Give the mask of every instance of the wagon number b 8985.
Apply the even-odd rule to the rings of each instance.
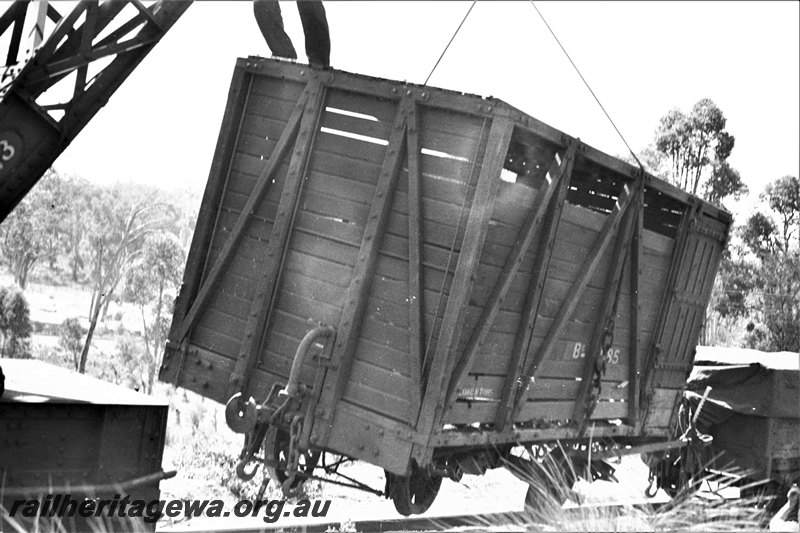
[[[620,355],[620,349],[618,348],[611,347],[605,355],[607,363],[615,365],[619,363]],[[572,352],[572,358],[575,359],[585,358],[586,353],[586,343],[576,342],[574,348]]]

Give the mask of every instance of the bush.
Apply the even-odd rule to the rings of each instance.
[[[115,381],[119,384],[138,391],[145,387],[146,383],[146,372],[143,363],[146,360],[147,356],[142,340],[129,334],[125,334],[117,338],[115,350],[116,354],[114,358],[115,366],[119,372]]]
[[[58,328],[59,341],[58,342],[60,348],[71,357],[76,371],[79,363],[79,358],[83,345],[83,336],[86,332],[79,322],[78,318],[66,318]]]
[[[30,340],[32,329],[29,306],[21,290],[16,287],[1,287],[0,292],[0,332],[3,338],[0,350],[0,356],[15,358],[30,358],[31,349]]]

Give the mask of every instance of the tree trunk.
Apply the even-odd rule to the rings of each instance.
[[[102,306],[102,302],[99,297],[92,307],[92,311],[87,335],[80,359],[78,370],[81,373],[85,373],[85,369],[87,361],[89,348],[90,348],[93,336],[99,317],[100,311]]]
[[[159,284],[159,290],[157,302],[157,310],[155,322],[154,341],[152,363],[150,370],[148,387],[151,391],[155,377],[156,369],[160,367],[160,348],[162,343],[161,332],[161,319],[164,288],[164,279],[162,278]]]
[[[74,253],[71,263],[72,277],[73,282],[78,283],[78,274],[80,267],[80,259],[77,253]]]
[[[23,291],[26,287],[27,283],[27,272],[24,265],[24,259],[22,259],[17,265],[15,269],[14,276],[14,281]]]

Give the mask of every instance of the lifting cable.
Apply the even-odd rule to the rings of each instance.
[[[537,7],[533,0],[529,1],[563,52],[603,112],[639,166],[643,173],[645,172],[644,167],[606,110],[590,86],[585,78],[562,44],[542,14]]]
[[[423,85],[427,85],[431,77],[450,46],[466,20],[477,2],[477,0],[474,0],[468,10],[455,32],[439,57],[431,71],[427,77]]]

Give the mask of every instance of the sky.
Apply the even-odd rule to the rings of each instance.
[[[651,142],[660,117],[675,106],[687,112],[698,99],[711,98],[723,111],[736,142],[730,161],[753,192],[761,192],[767,183],[788,174],[797,176],[800,163],[800,2],[557,2],[543,1],[536,4],[633,149],[639,151]],[[101,183],[129,181],[202,191],[206,183],[236,57],[271,55],[254,20],[251,2],[195,2],[56,162],[55,169]],[[529,2],[478,2],[430,79],[429,85],[498,98],[568,134],[613,155],[627,154],[627,149]],[[325,2],[332,39],[331,66],[347,71],[422,84],[472,2]],[[295,4],[282,3],[285,25],[303,62],[303,34]]]

